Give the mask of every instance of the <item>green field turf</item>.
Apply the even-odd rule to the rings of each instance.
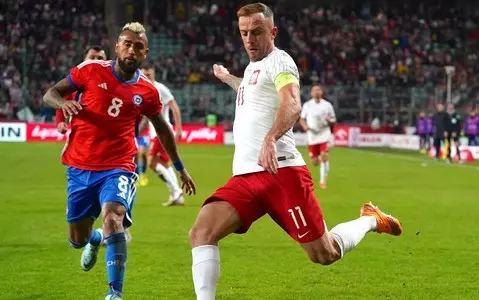
[[[220,244],[222,264],[222,270],[217,299],[231,300],[270,299],[479,299],[479,167],[438,164],[422,157],[405,153],[380,153],[362,150],[332,149],[330,184],[326,191],[317,191],[329,228],[340,222],[357,217],[362,203],[370,200],[386,211],[399,217],[404,227],[403,237],[392,237],[370,233],[356,249],[346,255],[342,261],[327,267],[311,264],[302,249],[267,217],[254,224],[247,235],[229,237]],[[80,252],[69,247],[65,219],[65,171],[59,160],[61,144],[8,144],[2,143],[0,149],[0,299],[103,299],[107,288],[103,250],[95,268],[86,274],[79,268]],[[139,190],[134,213],[133,240],[130,244],[124,291],[126,299],[195,299],[191,277],[191,260],[187,234],[204,199],[227,180],[231,172],[232,146],[180,146],[183,158],[198,186],[198,195],[187,199],[187,206],[166,208],[160,205],[167,199],[166,186],[150,174],[150,185]],[[316,168],[313,172],[316,181],[319,173]]]

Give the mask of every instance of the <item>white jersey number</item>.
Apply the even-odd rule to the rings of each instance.
[[[117,98],[113,98],[111,104],[108,109],[107,111],[110,116],[114,117],[118,117],[118,116],[120,113],[120,108],[122,107],[123,103],[123,102],[121,99]]]
[[[306,227],[307,225],[306,221],[300,207],[298,206],[294,207],[294,208],[299,216],[303,227]],[[288,209],[288,211],[290,214],[294,222],[297,229],[301,228],[300,227],[300,225],[296,217],[295,212],[293,209]]]

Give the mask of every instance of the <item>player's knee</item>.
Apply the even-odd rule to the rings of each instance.
[[[123,220],[125,216],[126,210],[122,204],[114,202],[109,202],[105,204],[103,211],[103,227],[109,232],[118,232],[122,230],[123,226]]]
[[[218,241],[216,236],[214,232],[211,228],[194,226],[190,229],[189,234],[189,240],[192,247],[195,247],[203,245],[213,245],[217,244]]]
[[[327,162],[329,157],[328,155],[329,154],[325,152],[321,154],[320,158],[322,162]]]
[[[313,159],[312,157],[312,163],[314,166],[318,166],[319,165],[319,161],[318,157],[314,157]]]

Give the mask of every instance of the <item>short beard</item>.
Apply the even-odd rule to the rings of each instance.
[[[141,63],[137,60],[135,65],[129,65],[125,63],[125,60],[118,59],[119,66],[122,71],[126,74],[134,74],[138,68],[139,68]]]

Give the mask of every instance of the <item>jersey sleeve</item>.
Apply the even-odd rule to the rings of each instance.
[[[331,103],[329,106],[329,118],[336,118],[336,117],[333,105]]]
[[[85,87],[88,82],[92,68],[96,65],[93,63],[89,63],[89,61],[86,61],[81,64],[78,65],[72,69],[70,73],[67,77],[67,79],[72,86],[75,87],[76,90],[80,91],[84,90]]]
[[[156,88],[152,88],[148,98],[145,102],[146,105],[143,106],[142,113],[145,116],[149,118],[150,117],[160,114],[162,110],[163,104],[162,106],[160,94],[157,88],[155,87]]]
[[[164,85],[161,84],[156,87],[158,88],[160,95],[162,104],[165,105],[166,105],[173,100],[174,100],[174,97],[169,88]]]
[[[304,103],[304,104],[301,111],[301,116],[300,114],[301,119],[306,119],[307,115],[308,107],[308,102]]]
[[[290,83],[295,83],[299,85],[299,80],[300,78],[298,69],[294,61],[290,55],[283,51],[278,51],[275,53],[265,61],[265,66],[267,75],[269,76],[278,91],[284,86]]]

